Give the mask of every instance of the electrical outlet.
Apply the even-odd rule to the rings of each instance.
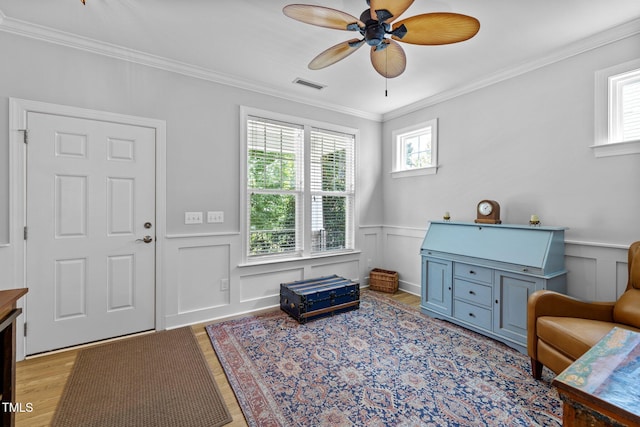
[[[224,221],[224,212],[222,211],[208,211],[207,214],[207,222],[210,223],[223,223]]]
[[[221,279],[220,280],[220,289],[221,291],[225,291],[229,290],[229,279],[225,278]]]
[[[185,212],[185,224],[202,224],[203,222],[203,213],[201,212]]]

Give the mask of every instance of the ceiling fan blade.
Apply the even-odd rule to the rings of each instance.
[[[378,46],[373,46],[370,53],[372,65],[378,73],[387,78],[393,78],[398,76],[403,73],[406,67],[406,56],[402,47],[397,42],[387,39],[382,43],[386,43],[386,48],[382,49]]]
[[[370,8],[372,12],[372,16],[376,16],[375,10],[385,10],[389,11],[392,15],[392,17],[384,21],[386,22],[390,22],[395,20],[410,7],[414,0],[370,0]]]
[[[470,16],[460,14],[443,12],[441,13],[432,13],[417,15],[395,23],[394,29],[404,25],[407,32],[402,38],[395,36],[391,36],[395,40],[411,44],[426,45],[438,45],[455,43],[467,40],[476,35],[480,28],[480,24],[478,20]]]
[[[347,13],[334,9],[320,6],[300,4],[292,4],[284,7],[283,12],[286,16],[299,21],[310,24],[327,28],[343,30],[352,30],[356,28],[348,28],[349,24],[357,23],[359,27],[364,27],[364,24],[357,18]]]
[[[352,39],[348,41],[343,42],[329,48],[318,55],[309,63],[308,67],[313,70],[321,69],[331,65],[345,58],[354,52],[364,44],[364,40]]]

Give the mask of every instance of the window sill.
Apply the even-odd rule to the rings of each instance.
[[[259,266],[295,262],[303,262],[317,259],[337,257],[358,254],[362,252],[359,250],[342,250],[333,252],[315,254],[302,256],[282,257],[265,257],[253,260],[248,260],[238,265],[239,268]]]
[[[392,178],[400,178],[418,176],[429,175],[433,175],[437,173],[438,166],[431,166],[429,167],[412,169],[406,170],[402,170],[392,171],[391,174]]]
[[[597,157],[606,157],[622,155],[640,154],[640,140],[635,140],[633,141],[618,142],[594,145],[589,148],[593,148],[594,156]]]

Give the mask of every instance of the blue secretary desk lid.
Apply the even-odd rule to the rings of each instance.
[[[522,225],[496,224],[482,224],[458,222],[431,221],[421,247],[423,255],[433,255],[454,260],[486,265],[509,270],[522,271],[548,277],[566,272],[564,265],[564,227],[534,227]]]

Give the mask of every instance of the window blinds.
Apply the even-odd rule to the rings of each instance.
[[[254,117],[247,119],[247,177],[249,256],[296,252],[302,249],[302,238],[300,217],[302,206],[300,190],[302,160],[303,132],[302,126]]]
[[[627,141],[640,140],[640,73],[637,74],[635,81],[625,84],[622,89],[622,127],[622,141]]]
[[[312,128],[310,134],[310,142],[311,158],[310,162],[312,233],[312,251],[316,252],[349,248],[353,247],[351,239],[352,232],[348,227],[352,222],[354,195],[354,136],[348,134],[335,132],[316,128]]]

